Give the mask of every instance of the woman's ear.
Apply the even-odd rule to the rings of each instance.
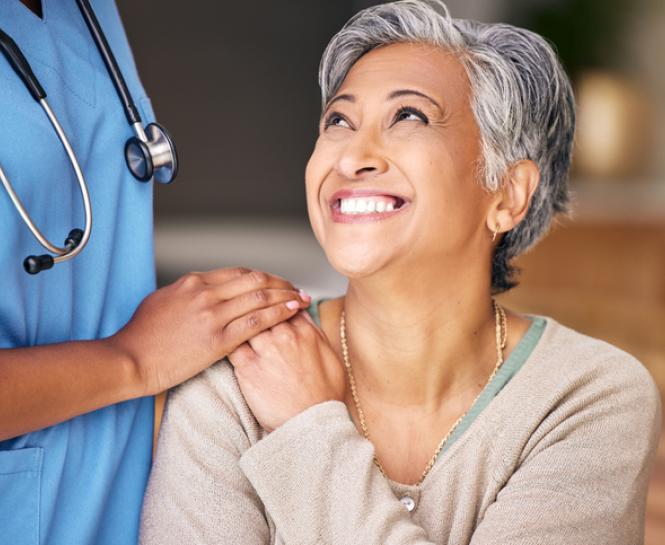
[[[511,166],[505,179],[503,186],[496,194],[487,215],[487,225],[490,232],[504,233],[511,230],[519,224],[525,216],[528,210],[530,202],[540,180],[540,170],[533,160],[521,160]]]

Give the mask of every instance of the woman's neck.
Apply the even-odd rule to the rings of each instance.
[[[370,402],[403,407],[417,407],[438,411],[443,403],[464,405],[482,389],[496,364],[495,319],[489,288],[482,279],[475,280],[463,275],[457,282],[411,275],[411,281],[383,279],[380,283],[373,279],[351,280],[345,297],[329,302],[322,310],[322,324],[326,333],[340,353],[339,318],[343,309],[346,316],[346,328],[351,366],[362,397]]]

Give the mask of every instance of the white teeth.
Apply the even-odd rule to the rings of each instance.
[[[339,211],[343,214],[356,214],[375,213],[391,212],[395,210],[395,204],[391,201],[387,201],[385,197],[377,199],[355,198],[340,199],[339,204]]]

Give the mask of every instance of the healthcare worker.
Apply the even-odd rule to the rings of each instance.
[[[130,172],[123,150],[134,133],[77,0],[0,0],[0,29],[17,44],[47,94],[49,104],[75,152],[89,190],[93,222],[88,243],[76,257],[59,263],[36,274],[28,274],[21,263],[26,256],[44,251],[21,218],[7,191],[0,190],[0,545],[68,544],[136,544],[140,510],[152,453],[154,395],[196,374],[260,331],[291,317],[310,302],[287,282],[265,274],[232,269],[189,274],[173,284],[155,292],[152,237],[152,181],[141,182]],[[45,236],[63,241],[73,226],[86,230],[85,209],[73,166],[47,116],[9,62],[0,55],[0,165],[32,219]],[[114,1],[93,0],[92,6],[144,124],[154,120],[150,102],[140,84]]]

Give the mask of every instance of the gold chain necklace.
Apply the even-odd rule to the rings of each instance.
[[[352,395],[358,415],[360,424],[364,437],[370,441],[370,438],[363,411],[360,404],[355,381],[350,362],[346,333],[345,312],[342,311],[340,319],[340,336],[344,363],[347,371]],[[492,298],[495,315],[495,321],[497,361],[493,371],[484,387],[491,382],[503,362],[503,351],[505,347],[507,338],[507,323],[505,310]],[[468,410],[460,416],[439,444],[433,456],[426,466],[419,481],[415,485],[420,485],[434,465],[443,447],[453,432],[468,412],[475,404],[485,388],[483,388],[471,404]],[[383,475],[388,478],[379,460],[375,454],[374,462]]]

